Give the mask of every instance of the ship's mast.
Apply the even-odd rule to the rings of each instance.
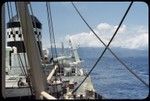
[[[5,50],[6,52],[5,43],[5,4],[3,4],[2,7],[2,68],[1,66],[2,70],[2,83],[1,81],[2,85],[1,83],[2,91],[2,95],[5,99]]]
[[[27,54],[29,64],[31,73],[32,74],[31,79],[34,92],[35,90],[35,95],[36,99],[43,99],[42,95],[41,97],[41,92],[44,91],[45,91],[46,83],[45,79],[44,78],[44,74],[42,73],[41,66],[42,66],[41,62],[40,55],[37,43],[34,35],[34,31],[33,29],[31,17],[30,17],[27,4],[29,3],[26,2],[16,2],[20,18],[21,25],[22,29],[22,32],[23,34],[25,47]]]
[[[64,45],[62,41],[61,45],[62,47],[62,56],[65,55],[64,49]]]
[[[75,58],[75,61],[78,62],[80,61],[79,56],[77,50],[77,49],[73,43],[72,42],[71,36],[69,39],[69,42],[71,46],[73,54]]]

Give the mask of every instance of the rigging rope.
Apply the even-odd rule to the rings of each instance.
[[[53,24],[52,16],[51,11],[50,2],[46,2],[47,14],[48,24],[49,28],[50,40],[52,54],[52,58],[57,57],[57,53],[55,39],[54,31]],[[57,74],[57,69],[54,74],[55,78],[54,80],[55,80],[56,83],[58,77]],[[56,84],[56,94],[57,98],[59,98],[58,95],[59,97],[58,93],[58,89]],[[58,62],[57,60],[55,64],[55,61],[53,65],[54,67]],[[53,51],[53,47],[54,49],[54,54]],[[54,57],[54,55],[55,55],[55,56]],[[58,63],[58,65],[59,65],[59,64]],[[54,88],[55,90],[55,87]]]
[[[37,26],[36,25],[35,19],[33,17],[34,17],[34,14],[32,9],[31,3],[29,3],[30,11],[31,11],[31,15],[33,15],[33,17],[31,17],[33,23],[33,30],[35,26],[35,31],[36,33],[34,33],[35,34],[37,33],[37,39],[38,39],[37,45],[38,44],[39,51],[41,56],[42,56],[42,50],[40,45],[39,33],[37,33],[39,31],[37,30]],[[38,43],[39,42],[39,43]]]
[[[16,6],[16,2],[15,1],[16,15],[19,20],[19,14],[18,14],[18,10]],[[23,53],[24,56],[23,56],[25,61],[25,64],[26,66],[25,67],[27,67],[27,61],[25,56],[25,53]],[[19,27],[19,31],[21,35],[21,28]],[[18,52],[19,57],[21,61],[22,62],[20,55]],[[25,69],[23,63],[22,63],[22,66],[23,66],[24,70],[25,71]],[[21,45],[22,50],[23,49],[23,46]],[[23,40],[22,36],[21,39]],[[21,25],[20,25],[21,26]],[[27,68],[26,68],[27,69]],[[27,74],[27,73],[26,74]],[[26,76],[27,76],[27,75]]]
[[[52,40],[51,29],[50,24],[50,20],[49,7],[47,1],[46,3],[47,15],[48,24],[50,37],[50,41],[51,53],[53,59],[53,53]]]
[[[109,45],[104,44],[104,42],[102,42],[106,47],[105,48],[101,55],[96,62],[90,71],[87,75],[79,85],[72,93],[74,93],[77,89],[78,91],[78,89],[83,83],[90,74],[94,68],[95,68],[97,64],[100,60],[104,54],[107,49],[107,47],[110,51],[110,48],[108,48],[109,46],[112,41],[117,33],[126,16],[130,9],[133,3],[133,1],[132,1],[129,6],[124,15],[120,23],[119,24],[119,25],[116,30],[108,44]],[[94,33],[98,38],[101,42],[102,41],[97,35],[88,24],[84,19],[76,7],[72,1],[72,4],[75,9],[78,13],[79,15],[86,24],[92,31],[93,32],[94,32]],[[127,67],[122,61],[119,62],[123,63],[124,66]],[[119,61],[120,59],[117,57],[117,58]],[[113,53],[112,50],[111,53]],[[128,70],[130,70],[129,67]],[[134,73],[132,72],[131,72],[132,74]],[[140,81],[142,80],[140,79],[139,79]],[[116,57],[116,55],[114,56]],[[145,82],[144,84],[146,84]]]
[[[25,64],[26,66],[23,65],[21,58],[19,53],[17,54],[20,56],[18,56],[20,59],[20,63],[21,61],[22,69],[23,67],[25,72],[25,66],[27,71],[27,62],[26,57],[24,52],[23,54],[25,62]],[[30,89],[31,95],[33,95],[33,91],[31,85],[32,84],[28,81],[27,82],[28,84]],[[15,3],[16,13],[18,19],[19,21],[19,14],[16,2]],[[20,24],[19,31],[21,35],[21,21]],[[27,79],[30,79],[27,77],[29,77],[27,73],[25,75]],[[23,40],[23,37],[20,38]],[[22,46],[21,46],[22,48],[24,47]],[[23,43],[24,45],[24,40]],[[25,47],[24,48],[25,50]]]
[[[31,4],[30,2],[29,7],[30,5],[31,14],[34,16]],[[32,20],[36,30],[37,31],[36,23],[33,18]],[[52,38],[50,33],[50,41],[51,43],[51,38]],[[49,20],[48,18],[48,25],[50,25]],[[52,30],[49,30],[49,34],[50,32]],[[51,45],[51,49],[52,49],[52,43]],[[49,14],[47,17],[49,18]],[[45,62],[44,65],[45,66],[46,66]],[[38,39],[39,41],[39,36]],[[51,50],[51,51],[52,51],[53,50]],[[53,58],[53,55],[52,56]]]
[[[9,7],[10,7],[9,3],[7,2],[8,17],[9,17],[9,20],[11,22],[11,15],[12,15],[12,13],[10,14],[10,8]],[[13,33],[13,28],[11,27],[11,29]],[[10,33],[11,33],[11,32]],[[13,37],[14,38],[14,37]],[[14,40],[15,40],[15,39]]]
[[[11,18],[13,16],[12,5],[10,1],[10,7],[11,13],[10,11],[11,14]]]
[[[10,18],[14,17],[13,16],[12,8],[11,1],[9,6],[8,2],[7,1],[8,10],[8,14],[10,22],[12,22]],[[20,58],[21,58],[19,53],[17,53],[19,59]],[[14,29],[11,27],[12,32],[14,32]],[[25,69],[24,67],[23,69],[25,74],[26,74]],[[22,60],[21,62],[22,66],[23,66]],[[16,41],[14,37],[13,36],[14,40],[15,41]],[[8,7],[10,6],[10,8]],[[11,14],[11,15],[10,16],[10,14]]]
[[[53,23],[51,11],[50,3],[46,2],[47,14],[48,23],[50,36],[50,41],[52,54],[54,57],[54,54],[56,58],[57,56],[57,54],[56,45],[54,32]],[[54,52],[56,53],[53,53],[53,49],[54,47]],[[52,56],[52,58],[53,58],[53,57]]]
[[[120,59],[109,47],[107,49],[111,52],[114,57],[123,65],[126,69],[138,79],[146,86],[149,87],[149,85],[144,81],[135,73]],[[72,3],[72,4],[79,15],[84,22],[93,33],[104,46],[106,47],[106,45],[102,40],[95,32],[86,21],[81,14],[75,5]]]
[[[25,67],[24,67],[21,57],[19,53],[17,53],[17,57],[21,64],[21,66],[19,66],[22,72],[25,75],[25,77],[27,77],[27,74],[25,70]],[[9,21],[12,22],[10,18],[12,18],[13,17],[12,7],[10,2],[10,9],[9,9],[9,5],[7,1],[7,6],[8,6],[8,16],[9,16]],[[31,94],[33,95],[33,93],[32,93],[32,88],[31,88],[31,85],[27,82],[29,84],[29,88],[30,88]],[[17,7],[16,8],[17,17],[20,18],[18,17],[18,11],[17,11]],[[13,28],[11,27],[12,32],[14,32]],[[15,37],[13,37],[15,42],[16,41]],[[16,2],[15,2],[15,6],[16,6]],[[10,13],[11,13],[11,16],[10,16]],[[20,28],[19,28],[19,31],[20,31]],[[10,10],[11,9],[11,11]],[[25,53],[24,53],[25,54]],[[25,55],[24,56],[25,56]],[[24,58],[25,58],[25,57]],[[25,60],[26,61],[26,60]],[[25,62],[26,63],[26,62]]]
[[[8,10],[9,21],[12,22],[11,19],[13,16],[12,8],[11,3],[11,1],[9,5],[7,1],[7,4],[8,8],[7,6]],[[22,62],[22,61],[21,59],[20,61],[21,61],[21,65],[24,67],[21,68],[20,66],[22,73],[24,72],[25,76],[26,74],[25,69]],[[18,54],[17,52],[18,57],[18,61],[20,57],[20,60],[21,58],[19,52]],[[14,30],[11,26],[11,28],[13,34]],[[13,36],[14,40],[15,42],[16,40]],[[22,70],[23,68],[23,72]]]
[[[49,8],[50,18],[51,24],[52,28],[51,26],[52,30],[52,34],[54,43],[55,54],[57,58],[57,54],[56,45],[54,32],[53,22],[51,10],[50,1],[49,3]]]
[[[21,64],[20,69],[22,65],[23,73],[24,71],[25,76],[27,76],[27,73],[26,72],[22,61],[20,55],[18,56],[20,57],[18,57]]]

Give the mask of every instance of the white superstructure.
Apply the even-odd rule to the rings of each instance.
[[[28,59],[27,61],[27,56],[24,44],[24,40],[22,32],[22,29],[20,25],[20,20],[17,16],[12,17],[12,19],[7,23],[6,36],[6,71],[6,76],[5,81],[6,81],[5,85],[6,89],[6,97],[12,97],[18,95],[23,96],[31,95],[31,94],[30,90],[26,81],[25,75],[22,70],[23,66],[25,67],[25,71],[27,72],[26,68],[29,68]],[[42,34],[41,36],[42,25],[39,21],[35,16],[31,15],[32,20],[35,36],[36,39],[39,47],[41,58],[42,56],[42,46],[41,42]],[[21,77],[22,79],[22,83],[23,81],[25,85],[20,88],[18,85],[18,82]],[[36,26],[34,26],[35,23]]]

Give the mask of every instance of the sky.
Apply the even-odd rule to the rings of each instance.
[[[75,45],[79,45],[81,47],[103,47],[103,46],[89,29],[86,25],[81,19],[73,7],[70,2],[51,2],[52,17],[53,21],[56,44],[59,48],[61,46],[61,42],[64,42],[66,48],[69,44],[68,45],[68,40],[70,37],[73,41]],[[75,2],[75,4],[85,19],[93,29],[103,41],[107,44],[112,36],[119,23],[128,7],[130,2]],[[118,47],[132,49],[148,49],[148,5],[144,2],[134,2],[123,23],[118,33],[111,44],[110,47]],[[49,36],[46,6],[45,2],[31,2],[33,10],[34,15],[37,17],[42,24],[42,38],[43,48],[47,48],[50,47]],[[8,18],[7,9],[6,12],[6,22],[8,22]],[[14,10],[14,6],[13,4],[13,8]],[[15,10],[14,13],[15,15]]]

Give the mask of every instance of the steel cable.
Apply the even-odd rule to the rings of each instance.
[[[109,47],[107,48],[118,61],[131,73],[138,79],[146,86],[149,87],[149,85],[144,81],[135,73],[120,59]],[[72,3],[74,5],[75,9],[78,13],[81,18],[88,27],[98,39],[106,48],[106,45],[101,39],[90,26],[83,17],[75,5]]]
[[[46,3],[47,15],[48,25],[50,37],[50,41],[51,53],[53,59],[53,51],[52,40],[51,29],[50,24],[50,20],[49,7],[47,1]]]
[[[116,58],[121,64],[125,66],[127,70],[128,70],[138,79],[144,84],[147,86],[149,86],[138,76],[128,67],[127,66],[124,62],[120,60],[108,46],[109,46],[115,35],[119,29],[125,18],[127,14],[133,3],[133,1],[132,1],[129,6],[121,21],[113,36],[107,46],[106,45],[99,37],[89,25],[82,16],[72,1],[72,4],[73,6],[79,15],[89,28],[94,34],[103,44],[106,48],[105,49],[102,54],[98,59],[96,63],[95,63],[93,67],[90,71],[85,78],[73,92],[74,92],[79,88],[89,75],[100,60],[100,59],[103,55],[107,49],[108,48],[108,49]]]
[[[33,92],[32,87],[30,83],[31,82],[27,82],[29,86],[32,97],[34,95]],[[17,14],[16,13],[18,19],[19,21],[19,14],[16,2],[15,3],[16,12]],[[26,67],[26,71],[27,69],[27,62],[25,53],[23,53],[24,58]],[[20,61],[22,65],[23,69],[24,67],[24,66],[21,59],[20,54],[19,55]],[[19,31],[21,35],[21,21],[20,24]],[[27,75],[28,71],[27,73],[25,75],[27,79],[29,79],[28,77],[28,73]],[[20,38],[23,40],[23,37]],[[24,42],[23,41],[23,43],[24,43]],[[23,49],[23,46],[22,47]],[[24,48],[25,50],[25,47]],[[24,71],[25,71],[25,70],[24,69]]]

